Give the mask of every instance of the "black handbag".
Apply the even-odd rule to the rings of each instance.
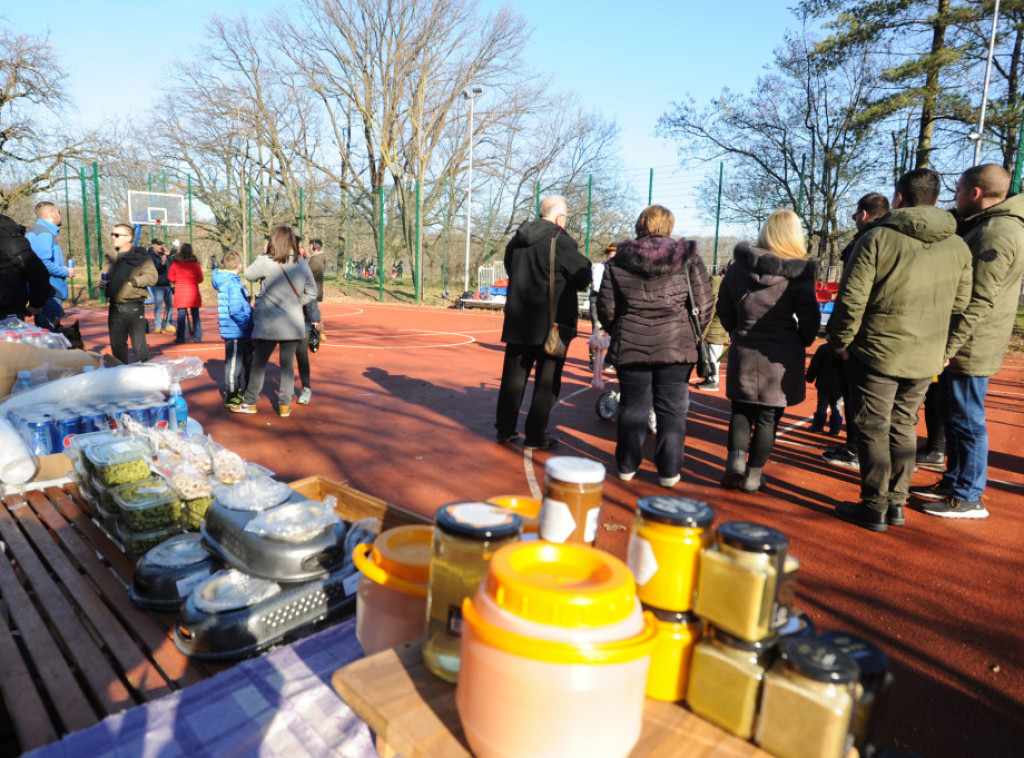
[[[319,331],[315,328],[308,329],[308,350],[313,353],[317,352],[320,346],[321,340]]]
[[[709,346],[706,340],[702,338],[699,322],[700,309],[696,305],[693,294],[689,271],[687,266],[685,273],[689,299],[688,317],[695,336],[697,352],[697,360],[695,366],[697,376],[702,379],[706,379],[712,376],[714,372],[713,362],[711,358]]]

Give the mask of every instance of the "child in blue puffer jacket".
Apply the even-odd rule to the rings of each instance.
[[[223,258],[222,267],[214,271],[212,279],[213,288],[218,292],[218,322],[221,337],[225,343],[224,394],[226,408],[242,403],[242,394],[249,381],[253,352],[252,334],[253,328],[253,312],[248,293],[241,281],[242,259],[237,252],[229,252]]]

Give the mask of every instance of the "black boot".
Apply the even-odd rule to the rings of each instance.
[[[829,423],[829,434],[832,436],[838,436],[840,433],[842,428],[843,420],[842,416],[837,411],[832,411]]]
[[[815,412],[813,418],[812,424],[810,429],[811,433],[823,433],[827,415],[825,411]]]

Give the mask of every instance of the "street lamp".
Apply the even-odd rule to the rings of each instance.
[[[468,137],[469,143],[468,181],[467,198],[466,231],[465,272],[464,292],[469,291],[470,243],[472,187],[473,147],[473,131],[474,97],[482,93],[481,87],[465,88],[461,93],[463,97],[468,99],[470,104]]]
[[[983,88],[983,92],[977,132],[972,132],[967,138],[975,142],[973,165],[978,165],[980,157],[984,132],[987,101],[990,78],[999,13],[999,0],[995,0],[993,21]]]

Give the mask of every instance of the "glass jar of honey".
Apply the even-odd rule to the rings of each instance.
[[[644,610],[651,612],[658,621],[658,633],[651,656],[651,664],[648,672],[646,694],[649,698],[671,702],[681,702],[686,695],[690,674],[691,662],[694,648],[703,635],[704,622],[690,612],[668,611],[644,605]]]
[[[871,641],[850,633],[838,631],[829,631],[821,634],[818,638],[834,645],[854,660],[860,669],[859,684],[853,719],[853,727],[854,743],[861,755],[865,755],[877,736],[874,725],[884,700],[884,694],[890,684],[891,676],[887,670],[887,655]]]
[[[700,551],[712,543],[715,535],[708,531],[715,517],[714,511],[706,503],[682,497],[651,496],[639,499],[627,553],[627,563],[636,580],[638,596],[643,604],[664,610],[681,612],[692,610]]]
[[[755,740],[762,748],[778,758],[843,758],[852,744],[851,725],[855,703],[854,692],[859,673],[858,664],[834,645],[819,639],[788,638],[779,643],[779,659],[764,677],[764,687]]]
[[[748,641],[760,640],[788,622],[787,608],[791,606],[795,592],[795,576],[798,565],[795,559],[787,559],[788,539],[779,531],[755,522],[726,522],[717,527],[715,543],[701,550],[695,605],[695,612],[716,627]]]
[[[596,538],[605,474],[604,465],[590,459],[568,456],[555,456],[547,461],[543,503],[540,514],[540,538],[546,541],[560,543],[592,544]]]
[[[436,512],[430,567],[427,601],[427,636],[423,646],[424,663],[435,675],[454,683],[458,676],[463,599],[473,596],[487,571],[491,555],[502,546],[519,540],[522,529],[522,518],[506,508],[483,502],[458,502],[443,506]]]
[[[744,739],[749,739],[753,734],[764,675],[771,663],[778,638],[774,636],[755,642],[749,642],[712,627],[710,633],[695,646],[692,659],[686,702],[697,715]]]

